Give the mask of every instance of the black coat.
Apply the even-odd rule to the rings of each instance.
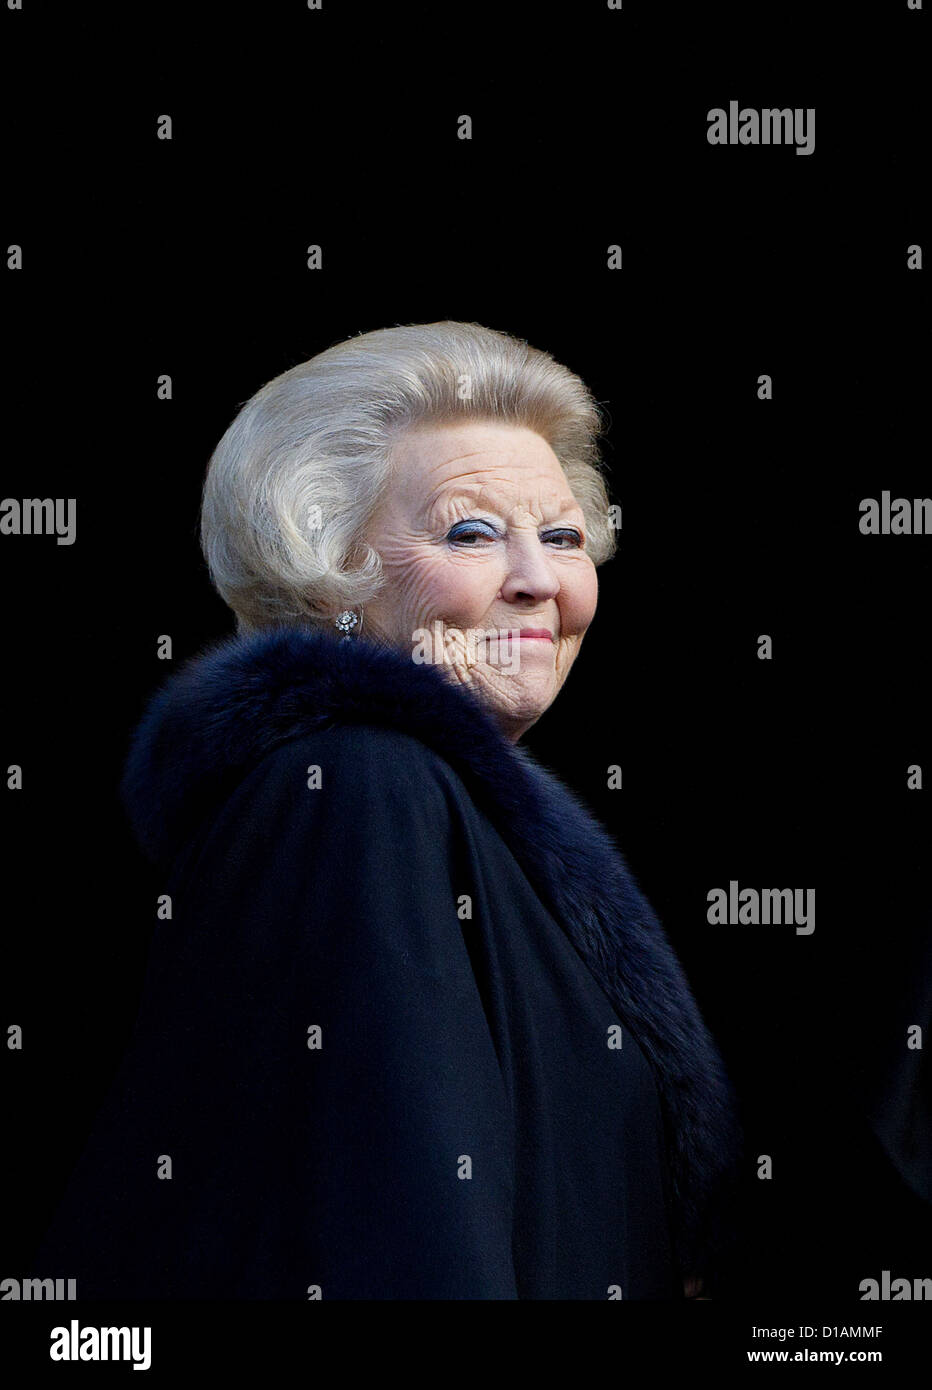
[[[107,1297],[330,1299],[678,1298],[684,1274],[711,1274],[728,1222],[728,1192],[741,1146],[731,1089],[674,954],[611,838],[563,785],[504,737],[471,694],[433,668],[367,642],[281,628],[217,643],[164,682],[136,731],[123,782],[123,798],[143,851],[162,868],[172,916],[156,926],[137,1028],[122,1068],[35,1263],[35,1275],[77,1277],[79,1298]]]

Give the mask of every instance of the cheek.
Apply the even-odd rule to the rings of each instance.
[[[596,610],[598,598],[598,576],[594,565],[589,560],[564,577],[561,593],[562,627],[568,632],[575,634],[583,634],[592,621]]]
[[[458,557],[454,559],[438,554],[414,554],[397,560],[390,568],[390,577],[408,618],[413,626],[424,626],[438,617],[448,624],[464,628],[480,625],[500,586],[500,581],[492,571],[492,567]]]

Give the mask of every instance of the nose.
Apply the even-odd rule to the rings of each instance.
[[[507,547],[507,572],[501,587],[501,598],[507,602],[528,602],[535,603],[556,597],[560,589],[560,579],[552,559],[547,553],[538,536],[534,534],[511,537]]]

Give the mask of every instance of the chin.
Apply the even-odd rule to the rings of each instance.
[[[556,691],[549,689],[546,693],[530,691],[517,702],[507,702],[485,699],[488,709],[503,726],[526,729],[539,720],[553,702]]]

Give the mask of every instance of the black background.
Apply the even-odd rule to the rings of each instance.
[[[906,1027],[928,999],[930,795],[929,536],[861,536],[860,499],[931,494],[927,436],[928,271],[907,270],[907,245],[928,253],[928,16],[894,3],[857,8],[796,4],[491,6],[299,4],[78,7],[25,1],[24,12],[2,12],[6,117],[4,245],[23,246],[24,269],[3,276],[7,344],[4,496],[77,498],[77,543],[37,535],[0,537],[6,613],[1,765],[21,764],[25,788],[4,798],[5,942],[1,1021],[24,1028],[23,1052],[4,1051],[3,1275],[21,1276],[85,1138],[135,1019],[158,886],[133,845],[115,794],[128,737],[152,688],[207,641],[232,631],[232,616],[211,590],[197,544],[198,498],[209,453],[243,402],[268,379],[348,335],[397,323],[468,319],[526,338],[581,374],[609,415],[604,454],[623,521],[618,557],[601,571],[600,609],[566,690],[525,741],[611,828],[675,945],[740,1094],[748,1137],[747,1218],[730,1291],[765,1308],[776,1296],[856,1303],[864,1277],[932,1277],[931,1209],[900,1175],[866,1120],[865,1097],[902,1084]],[[706,893],[734,878],[743,886],[816,888],[816,930],[708,925]],[[816,108],[816,152],[707,144],[707,110],[740,105]],[[917,1087],[928,1082],[924,1053],[907,1054]],[[906,767],[922,764],[927,789],[907,791]],[[155,659],[160,634],[173,637],[174,663]],[[757,1181],[754,1159],[772,1155],[773,1180]],[[159,374],[172,375],[174,399],[156,400]],[[622,765],[624,790],[607,790],[608,765]],[[322,245],[323,270],[306,269],[308,245]],[[172,115],[173,140],[155,138],[159,115]],[[757,399],[760,374],[773,376],[773,400]],[[473,117],[473,140],[456,139],[461,114]],[[756,657],[762,633],[773,637],[773,661]],[[605,268],[612,244],[622,246],[623,270]]]

